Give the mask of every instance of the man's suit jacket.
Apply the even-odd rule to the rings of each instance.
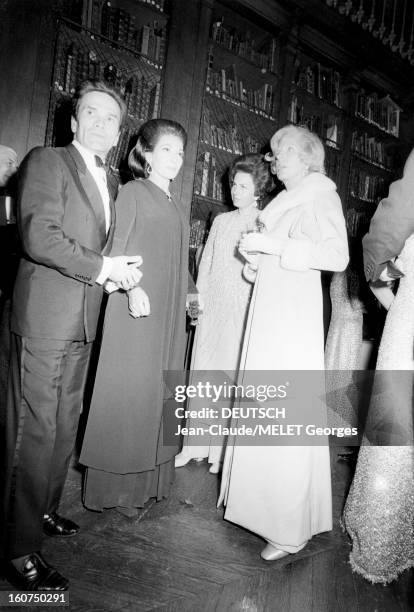
[[[406,161],[402,178],[392,183],[390,187],[388,197],[380,202],[370,224],[369,233],[363,238],[364,264],[365,275],[368,281],[376,281],[387,264],[392,270],[393,266],[389,262],[401,253],[406,240],[414,231],[414,148]]]
[[[103,262],[102,254],[107,253],[111,247],[115,215],[111,192],[111,227],[106,237],[104,208],[98,188],[81,155],[73,145],[63,148],[35,148],[26,157],[21,166],[17,207],[17,219],[23,252],[14,289],[11,328],[14,333],[25,337],[89,341],[94,340],[103,292],[95,282],[101,270]]]

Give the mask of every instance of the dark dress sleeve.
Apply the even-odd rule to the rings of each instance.
[[[129,255],[135,255],[140,253],[129,253],[127,250],[128,239],[135,226],[136,221],[138,189],[136,183],[133,181],[124,186],[121,190],[116,201],[116,211],[115,228],[110,256]]]

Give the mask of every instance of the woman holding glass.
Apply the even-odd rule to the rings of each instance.
[[[232,200],[236,210],[216,216],[202,255],[198,275],[197,286],[203,305],[203,311],[200,315],[194,342],[191,365],[191,371],[206,371],[209,377],[216,371],[227,371],[231,377],[237,375],[248,308],[252,286],[244,277],[242,273],[244,261],[237,248],[242,233],[255,230],[258,213],[258,203],[268,190],[271,179],[268,166],[262,154],[246,154],[236,158],[231,167],[229,173]],[[201,460],[207,456],[211,473],[218,473],[224,455],[225,437],[211,436],[207,441],[190,437],[186,439],[181,453],[176,457],[175,467],[185,466],[191,459]],[[208,427],[210,421],[190,418],[187,422],[187,427]],[[187,403],[187,410],[194,410],[204,405],[202,400],[195,398]],[[233,405],[230,399],[228,405]]]
[[[323,145],[318,137],[305,128],[289,125],[277,131],[271,139],[271,169],[286,188],[273,199],[259,217],[263,231],[245,235],[240,242],[240,250],[246,257],[245,276],[255,283],[247,323],[240,366],[240,383],[253,377],[252,371],[265,371],[269,382],[279,379],[279,370],[324,370],[323,308],[320,270],[342,271],[346,267],[348,260],[347,236],[341,204],[334,182],[325,176]],[[313,535],[332,529],[330,461],[328,445],[307,446],[305,441],[294,446],[273,445],[245,446],[240,438],[236,437],[233,444],[228,446],[224,463],[220,498],[226,505],[225,518],[250,530],[264,538],[268,542],[261,555],[264,560],[275,560],[301,550]]]

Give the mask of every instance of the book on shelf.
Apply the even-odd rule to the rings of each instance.
[[[313,95],[314,95],[316,91],[315,86],[316,88],[316,77],[315,72],[312,66],[308,65],[305,69],[305,87],[307,91]]]
[[[273,119],[274,109],[274,98],[273,85],[269,83],[263,84],[260,88],[256,89],[247,88],[242,80],[237,77],[237,73],[234,65],[216,70],[210,68],[207,72],[206,87],[207,91],[238,106],[240,106],[258,114]]]
[[[204,196],[208,196],[208,190],[209,180],[208,182],[210,167],[210,163],[211,155],[210,151],[204,151],[204,158],[202,168],[201,184],[200,195]]]
[[[341,80],[340,73],[317,62],[317,63],[302,61],[301,56],[299,55],[295,58],[292,75],[292,82],[300,88],[306,90],[309,94],[314,95],[342,109]]]
[[[201,195],[201,189],[203,169],[204,157],[204,152],[199,152],[197,156],[196,167],[195,165],[194,181],[193,190],[196,195]]]
[[[248,136],[245,144],[241,133],[237,125],[237,117],[233,117],[233,122],[229,119],[224,125],[219,126],[212,122],[210,110],[205,107],[203,109],[200,130],[200,139],[204,143],[235,155],[241,155],[245,150],[250,151],[259,150],[259,145],[252,136]]]
[[[351,149],[352,151],[368,161],[390,170],[392,167],[392,160],[391,156],[387,154],[385,144],[374,136],[370,136],[367,132],[360,132],[356,129],[352,134]]]
[[[341,81],[339,72],[334,70],[332,77],[332,100],[333,104],[342,109]]]
[[[318,80],[318,97],[329,102],[329,103],[334,104],[334,99],[335,97],[333,89],[334,79],[334,71],[330,68],[324,67],[319,63],[317,64]]]
[[[136,16],[121,8],[112,6],[110,1],[94,0],[85,0],[82,21],[84,27],[126,47],[134,51],[153,59],[156,67],[162,64],[164,60],[166,44],[166,28],[157,20],[151,21],[143,25],[138,24]],[[155,3],[145,3],[155,7]]]
[[[268,41],[261,45],[259,45],[258,41],[254,38],[249,30],[242,32],[237,31],[234,27],[225,25],[223,16],[221,18],[213,22],[211,29],[211,37],[214,42],[223,47],[255,64],[262,70],[267,71],[276,72],[279,66],[279,54],[280,48],[278,39],[274,36]]]
[[[204,243],[206,234],[206,225],[207,225],[205,220],[197,219],[192,219],[190,226],[190,232],[189,247],[195,249]]]
[[[362,201],[374,203],[379,201],[385,194],[387,183],[384,177],[366,172],[360,168],[353,167],[351,172],[350,181],[350,192],[352,196]]]
[[[342,127],[342,123],[340,119],[337,115],[332,114],[328,114],[325,118],[325,133],[324,135],[328,146],[340,147],[342,143],[343,131]]]
[[[368,94],[362,89],[357,92],[355,104],[355,114],[372,124],[397,137],[399,136],[399,120],[401,109],[388,95],[380,99],[377,92]]]
[[[219,201],[223,200],[223,194],[220,175],[216,157],[209,151],[203,151],[198,154],[195,171],[194,186],[194,193],[197,195],[213,198]]]
[[[159,113],[160,107],[160,102],[161,82],[157,81],[151,90],[150,99],[151,118],[157,118]]]

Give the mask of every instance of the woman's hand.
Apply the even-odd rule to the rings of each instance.
[[[247,262],[253,266],[258,266],[259,254],[257,253],[250,253],[240,247],[239,246],[239,251],[242,256]]]
[[[239,250],[243,255],[242,251],[252,254],[256,255],[260,252],[265,252],[263,251],[264,241],[264,237],[262,233],[256,232],[250,232],[242,235],[242,237],[239,243]]]
[[[243,272],[242,273],[245,280],[251,283],[254,283],[256,279],[257,273],[257,268],[254,264],[246,263],[243,268]]]
[[[187,313],[191,320],[191,325],[196,325],[198,321],[198,317],[203,313],[203,301],[200,294],[187,294],[186,305],[186,309]]]
[[[150,315],[150,303],[149,298],[145,291],[140,287],[138,286],[134,288],[127,291],[128,299],[128,306],[130,314],[133,318],[136,318]]]
[[[282,241],[279,239],[271,237],[263,233],[257,232],[250,232],[243,235],[239,243],[239,248],[240,252],[245,251],[251,255],[256,255],[259,253],[278,255],[282,252]]]
[[[390,281],[385,283],[383,282],[378,281],[369,283],[370,289],[374,294],[376,298],[384,308],[388,311],[395,297],[392,288],[394,283]]]

